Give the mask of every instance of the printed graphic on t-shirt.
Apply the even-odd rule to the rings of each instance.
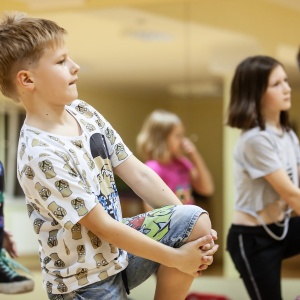
[[[118,211],[117,207],[118,195],[117,189],[115,183],[108,151],[104,136],[98,133],[91,135],[90,141],[91,153],[93,157],[95,163],[99,171],[98,179],[100,184],[100,194],[97,196],[100,203],[111,217],[118,220]]]
[[[289,163],[286,170],[286,171],[288,175],[292,182],[294,182],[293,177],[293,170],[291,166],[290,165]]]
[[[125,268],[128,262],[126,258],[126,252],[102,240],[91,231],[81,225],[79,219],[89,213],[97,201],[101,204],[108,214],[116,220],[121,220],[120,203],[112,169],[128,157],[131,153],[117,133],[104,118],[89,105],[83,101],[77,100],[70,105],[68,110],[81,125],[82,131],[82,136],[61,138],[30,127],[24,124],[20,134],[18,157],[18,178],[26,196],[26,204],[29,216],[40,245],[40,256],[41,266],[44,278],[44,285],[48,293],[66,293],[86,285],[106,278]]]
[[[190,186],[178,185],[175,192],[176,195],[180,200],[183,204],[189,204],[193,203],[193,198],[191,192]]]

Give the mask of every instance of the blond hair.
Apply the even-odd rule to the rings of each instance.
[[[26,13],[18,12],[11,12],[5,14],[0,24],[0,89],[3,94],[16,102],[19,102],[19,98],[16,87],[14,76],[21,70],[29,66],[37,64],[42,55],[45,48],[48,47],[53,47],[62,44],[67,31],[59,26],[54,22],[46,19],[27,17]]]
[[[168,137],[176,125],[180,124],[182,123],[179,117],[175,114],[165,110],[159,109],[154,111],[149,115],[145,121],[140,132],[137,137],[137,152],[145,161],[150,160],[156,160],[161,162],[170,157],[170,153],[167,145],[167,141]]]

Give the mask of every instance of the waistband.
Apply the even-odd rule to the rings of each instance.
[[[252,234],[267,234],[263,225],[252,226],[240,225],[232,224],[229,230],[235,233]],[[275,232],[281,232],[284,224],[283,220],[282,222],[278,223],[282,225],[282,227],[278,227],[278,225],[274,223],[266,225],[269,229]]]

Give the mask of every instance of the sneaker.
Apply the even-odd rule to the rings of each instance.
[[[30,272],[25,268],[19,264],[15,261],[6,257],[4,249],[0,253],[0,293],[7,294],[15,294],[31,292],[34,288],[34,281],[24,276],[22,276],[15,272],[15,269],[20,268],[28,272]]]

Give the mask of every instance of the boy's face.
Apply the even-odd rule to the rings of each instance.
[[[67,104],[78,98],[76,82],[78,78],[77,74],[80,67],[69,58],[67,49],[65,45],[60,45],[62,46],[49,47],[44,50],[44,52],[37,65],[30,70],[30,77],[34,84],[34,90],[37,97],[43,100],[43,102],[47,102],[53,104]]]

